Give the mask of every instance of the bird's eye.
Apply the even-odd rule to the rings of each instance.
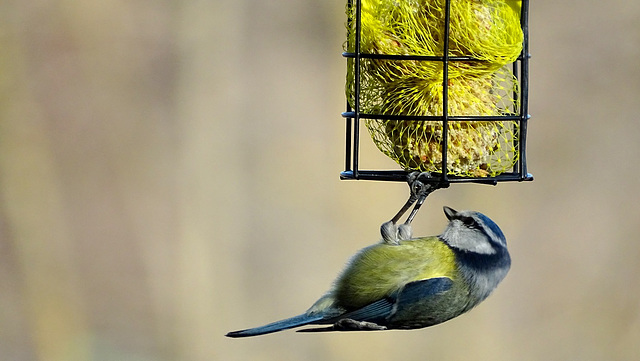
[[[477,222],[471,217],[461,217],[460,219],[464,225],[468,227],[469,228],[477,228]]]

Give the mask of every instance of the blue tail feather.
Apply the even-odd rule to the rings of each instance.
[[[259,327],[249,329],[230,332],[225,335],[229,337],[237,338],[241,337],[247,337],[261,335],[276,332],[309,324],[322,320],[324,317],[318,314],[314,315],[301,314],[290,318],[278,321]]]

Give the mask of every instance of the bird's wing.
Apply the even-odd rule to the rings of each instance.
[[[372,303],[359,309],[341,315],[336,321],[340,319],[350,319],[358,321],[364,321],[378,324],[382,324],[386,323],[386,319],[393,311],[394,306],[396,302],[396,296],[389,296]]]
[[[410,305],[446,291],[450,289],[453,285],[453,281],[447,277],[437,277],[428,279],[411,282],[399,291],[395,302],[397,307],[399,308],[405,305]]]
[[[406,305],[410,305],[448,290],[452,287],[453,281],[447,277],[437,277],[429,279],[414,281],[407,284],[400,290],[390,295],[361,308],[353,311],[347,312],[331,321],[336,322],[342,319],[351,319],[357,321],[362,321],[369,322],[384,326],[397,309]],[[334,331],[331,327],[327,328],[302,330],[307,332],[312,331]]]

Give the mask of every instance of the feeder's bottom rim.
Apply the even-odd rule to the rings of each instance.
[[[517,173],[506,173],[493,177],[469,177],[451,176],[443,177],[442,174],[435,173],[431,173],[433,177],[432,180],[433,183],[473,183],[490,184],[495,185],[500,182],[511,182],[516,181],[520,182],[527,181],[533,181],[534,177],[530,172],[524,175]],[[403,182],[407,181],[407,176],[410,172],[398,170],[380,170],[376,171],[370,170],[358,170],[357,173],[351,169],[340,173],[340,180],[361,180],[388,181]]]

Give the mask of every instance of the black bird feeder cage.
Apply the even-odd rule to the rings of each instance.
[[[347,58],[347,111],[341,114],[346,121],[346,154],[345,169],[340,175],[342,179],[390,181],[407,181],[411,174],[428,174],[421,180],[435,189],[448,187],[452,183],[471,183],[496,184],[503,181],[528,181],[534,178],[527,172],[526,143],[528,112],[528,0],[349,0],[347,7],[347,39],[343,56]],[[366,127],[374,143],[380,151],[398,163],[400,170],[360,170],[360,133],[362,124]]]

